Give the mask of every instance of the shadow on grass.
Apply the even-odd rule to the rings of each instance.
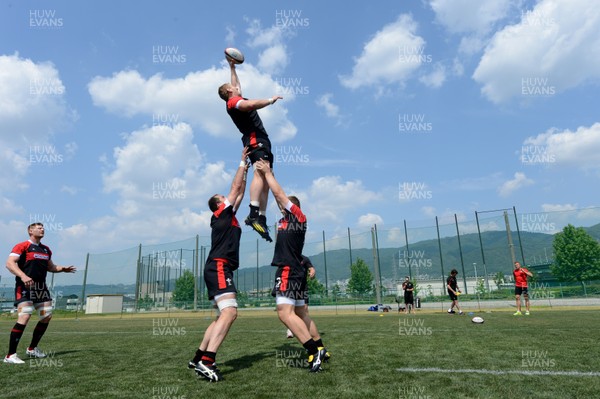
[[[220,372],[224,375],[237,372],[237,371],[249,368],[253,366],[253,364],[269,357],[273,357],[275,353],[271,352],[262,352],[260,353],[252,354],[229,360],[225,364],[232,369]]]

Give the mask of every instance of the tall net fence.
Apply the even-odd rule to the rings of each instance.
[[[452,269],[457,269],[459,283],[465,294],[493,298],[494,294],[512,286],[512,272],[515,259],[538,271],[540,276],[545,276],[544,284],[560,286],[562,293],[564,284],[554,280],[548,270],[553,259],[553,237],[568,224],[586,228],[597,240],[600,233],[600,208],[538,213],[518,213],[515,208],[475,212],[472,217],[456,215],[419,222],[404,222],[393,225],[374,226],[361,232],[344,228],[331,232],[308,232],[303,254],[310,257],[317,270],[317,279],[324,287],[324,293],[310,303],[356,299],[347,289],[351,267],[359,258],[367,264],[373,275],[373,291],[363,298],[366,303],[393,298],[402,292],[400,286],[406,275],[416,283],[418,296],[425,299],[446,295],[446,278]],[[178,307],[199,309],[209,307],[203,276],[204,263],[210,248],[210,236],[198,236],[166,244],[144,245],[112,253],[88,255],[81,298],[95,294],[123,294],[125,298],[124,308],[130,310]],[[243,234],[240,246],[240,268],[235,272],[234,279],[242,306],[272,305],[273,301],[271,294],[276,268],[270,266],[275,246],[249,234]],[[177,282],[188,272],[193,276],[194,296],[187,304],[179,304],[173,299]],[[592,288],[584,294],[596,293]]]

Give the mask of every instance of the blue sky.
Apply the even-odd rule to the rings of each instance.
[[[222,50],[231,45],[243,51],[247,61],[237,69],[246,98],[266,98],[279,93],[284,99],[259,112],[274,144],[276,175],[287,193],[299,195],[310,223],[309,241],[319,241],[323,230],[330,237],[343,236],[349,228],[366,232],[375,224],[383,228],[401,225],[403,221],[431,225],[436,215],[444,222],[473,219],[474,211],[515,207],[520,212],[546,212],[582,209],[598,205],[600,162],[599,80],[600,76],[600,11],[595,0],[458,0],[350,2],[334,0],[322,2],[232,1],[221,4],[207,2],[27,1],[0,1],[0,240],[7,255],[14,244],[26,238],[26,225],[41,219],[48,229],[44,242],[53,248],[55,263],[83,266],[86,253],[112,252],[144,243],[165,243],[209,234],[208,196],[226,192],[239,162],[241,139],[217,94],[217,87],[230,79]],[[272,222],[279,216],[271,198],[268,216]],[[81,281],[80,276],[60,276],[64,283]]]

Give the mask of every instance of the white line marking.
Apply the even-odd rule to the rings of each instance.
[[[600,372],[564,371],[529,370],[497,370],[475,369],[453,369],[431,368],[397,368],[396,371],[403,372],[433,372],[456,373],[482,374],[501,375],[511,374],[524,375],[560,376],[577,376],[588,377],[586,376],[596,377],[600,376]]]

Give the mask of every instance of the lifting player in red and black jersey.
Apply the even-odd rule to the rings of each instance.
[[[299,199],[294,196],[287,196],[275,178],[269,164],[266,160],[260,160],[255,163],[255,168],[263,175],[283,214],[283,218],[278,222],[276,240],[273,259],[271,265],[277,267],[272,295],[276,297],[277,312],[280,320],[294,335],[307,351],[309,355],[308,360],[311,373],[321,371],[321,365],[327,356],[327,352],[320,338],[316,341],[312,338],[309,327],[313,322],[305,311],[306,269],[302,263],[303,259],[302,251],[304,246],[307,224],[307,220],[301,209]]]
[[[188,364],[188,368],[194,368],[197,374],[202,376],[212,382],[216,382],[221,380],[220,372],[215,365],[216,353],[228,333],[231,326],[237,317],[237,304],[236,295],[237,291],[233,281],[233,273],[239,266],[239,250],[241,234],[241,228],[235,215],[243,198],[246,185],[246,176],[249,165],[246,161],[249,149],[244,147],[240,164],[232,183],[229,194],[225,196],[217,194],[209,198],[208,205],[213,214],[211,218],[211,248],[204,269],[204,277],[210,299],[217,310],[217,317],[207,328],[193,359]]]
[[[231,82],[221,85],[218,91],[219,95],[226,103],[227,112],[236,126],[242,134],[242,142],[244,146],[250,148],[249,157],[252,164],[261,159],[267,160],[272,168],[273,164],[273,155],[271,151],[271,143],[257,110],[273,104],[283,97],[275,95],[268,99],[249,99],[242,97],[241,86],[233,60],[229,60],[231,75]],[[250,187],[250,213],[244,223],[250,226],[266,240],[271,242],[266,219],[266,213],[268,197],[268,186],[262,175],[255,170]]]
[[[77,269],[73,266],[59,266],[54,264],[51,258],[52,254],[50,248],[40,242],[45,233],[43,223],[32,223],[28,228],[29,239],[14,246],[6,262],[7,269],[16,276],[15,297],[15,303],[18,313],[18,319],[11,331],[9,341],[9,350],[3,362],[13,364],[21,364],[26,363],[16,354],[18,344],[34,310],[38,312],[39,320],[33,332],[32,340],[25,353],[28,357],[41,358],[47,357],[37,346],[47,328],[52,315],[52,299],[46,283],[46,276],[48,272],[57,273],[63,272],[68,273],[74,273]]]

